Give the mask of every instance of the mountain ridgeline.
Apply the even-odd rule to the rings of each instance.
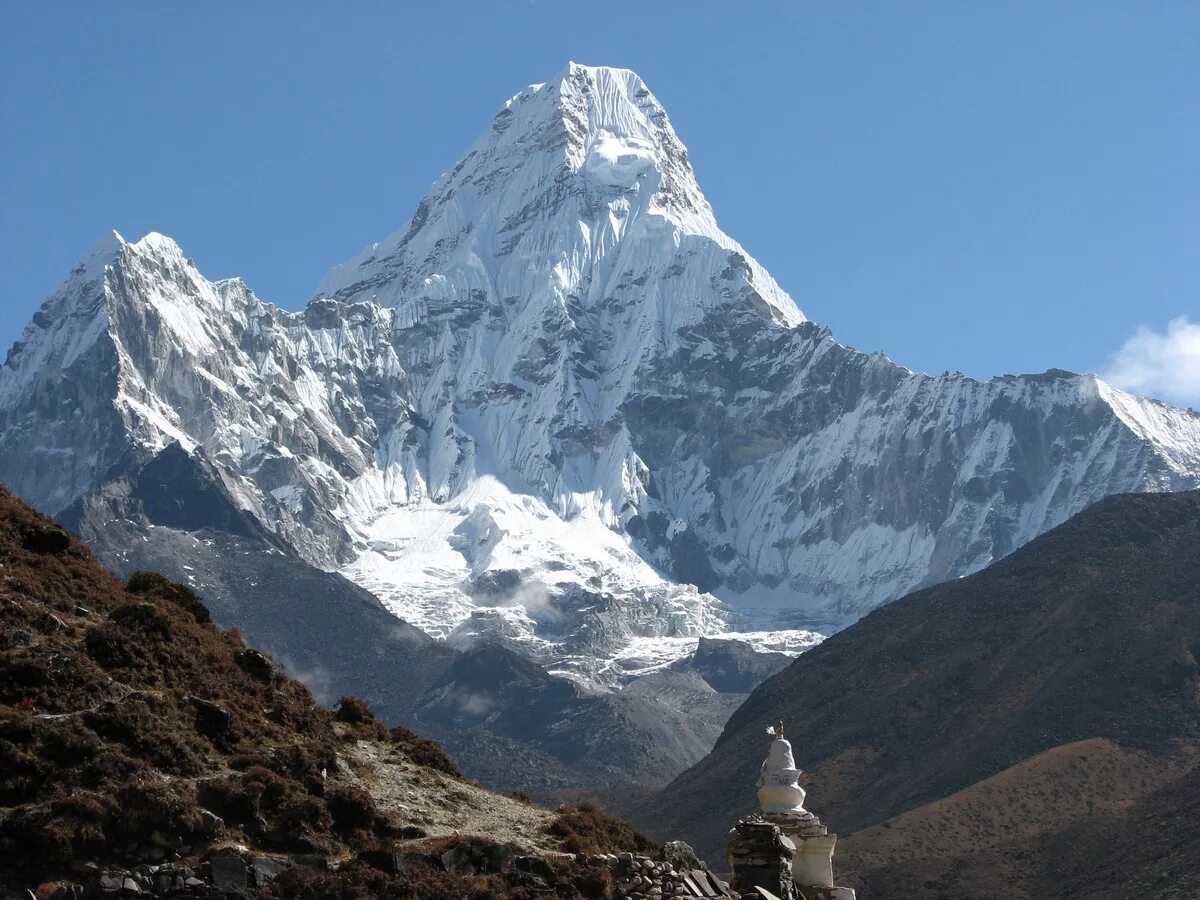
[[[955,373],[929,377],[842,345],[804,314],[748,252],[720,230],[666,111],[636,73],[571,64],[547,83],[527,87],[507,102],[470,150],[434,184],[407,226],[330,272],[304,310],[291,313],[261,300],[239,279],[208,281],[172,240],[154,233],[132,243],[115,234],[88,255],[37,313],[0,370],[0,480],[48,514],[105,503],[156,456],[176,445],[233,498],[237,529],[253,528],[309,567],[340,572],[405,621],[461,649],[490,640],[604,691],[687,654],[704,635],[775,632],[768,646],[792,651],[915,588],[978,570],[1110,493],[1190,489],[1200,484],[1200,415],[1125,394],[1094,378],[1060,371],[979,381]],[[100,551],[115,566],[142,536],[105,518],[114,535]],[[179,508],[175,519],[185,533],[195,493],[177,496],[139,500]]]

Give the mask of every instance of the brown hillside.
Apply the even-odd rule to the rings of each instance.
[[[438,745],[399,727],[388,731],[361,701],[346,697],[336,713],[322,709],[303,685],[286,677],[268,657],[246,648],[236,632],[217,629],[197,595],[156,575],[137,574],[124,584],[96,562],[87,547],[0,488],[0,896],[21,894],[50,879],[66,879],[98,897],[105,870],[135,875],[147,886],[159,876],[151,864],[196,875],[201,883],[184,896],[226,896],[214,886],[230,864],[246,878],[278,896],[527,897],[536,884],[554,883],[560,896],[607,896],[613,882],[607,870],[576,863],[563,853],[650,849],[644,838],[596,810],[548,811],[465,782]],[[398,852],[407,854],[400,874],[383,873]]]
[[[878,610],[808,653],[757,689],[730,721],[713,752],[635,812],[635,820],[647,828],[676,833],[715,856],[725,843],[724,823],[754,807],[753,782],[763,754],[763,726],[782,716],[806,774],[810,806],[838,833],[865,832],[846,841],[847,856],[857,852],[862,865],[902,864],[873,854],[901,853],[904,841],[874,843],[864,830],[920,809],[912,827],[977,830],[972,841],[1013,826],[992,814],[972,825],[970,799],[987,793],[982,781],[1002,773],[1022,784],[1023,815],[1048,833],[1066,835],[1054,790],[1031,775],[1050,763],[1033,757],[1076,742],[1101,739],[1116,750],[1088,759],[1114,768],[1111,779],[1099,770],[1080,783],[1082,806],[1071,804],[1069,819],[1088,821],[1088,801],[1102,809],[1119,778],[1133,778],[1124,800],[1137,810],[1188,761],[1186,747],[1200,741],[1200,492],[1111,497],[975,575],[918,592]],[[1103,861],[1090,843],[1046,840],[1037,847],[1053,864],[1051,895],[1069,881],[1084,879]],[[1117,842],[1140,827],[1130,818],[1118,819],[1104,841]],[[1132,840],[1126,866],[1142,865],[1154,851]],[[977,788],[947,807],[928,805],[973,786]],[[935,878],[914,896],[941,896]],[[985,870],[994,863],[979,857],[968,864]],[[942,814],[950,818],[937,827],[928,819]]]
[[[1124,898],[1139,879],[1141,896],[1200,897],[1200,817],[1167,826],[1162,800],[1190,794],[1193,807],[1200,798],[1193,784],[1200,759],[1194,746],[1165,756],[1121,747],[1101,738],[1054,748],[954,794],[919,807],[838,842],[838,864],[844,880],[856,887],[861,898],[1050,896],[1069,885],[1068,896]],[[1116,850],[1123,836],[1133,836],[1137,845],[1122,853]],[[1181,843],[1196,853],[1179,853]]]

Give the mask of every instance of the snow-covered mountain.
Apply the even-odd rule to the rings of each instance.
[[[407,227],[330,272],[302,313],[261,302],[240,280],[209,282],[171,240],[154,233],[132,244],[115,235],[90,254],[38,312],[0,371],[0,479],[43,511],[59,512],[127,466],[175,443],[207,458],[244,509],[312,564],[348,575],[399,616],[461,648],[493,635],[548,667],[609,684],[683,656],[704,636],[749,632],[760,646],[793,651],[914,587],[972,572],[1112,492],[1175,490],[1200,486],[1200,416],[1063,371],[979,382],[959,374],[923,375],[844,346],[806,316],[749,254],[720,230],[664,109],[632,71],[571,65],[549,82],[529,87],[508,101],[469,152],[431,188]]]

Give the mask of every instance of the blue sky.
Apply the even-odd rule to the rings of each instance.
[[[324,270],[406,224],[423,192],[465,150],[506,98],[528,83],[547,80],[569,60],[635,68],[668,109],[721,224],[769,269],[809,315],[846,342],[924,371],[960,370],[978,376],[1059,368],[1107,372],[1145,392],[1196,403],[1200,392],[1200,4],[1187,2],[815,3],[606,2],[252,3],[22,3],[0,0],[0,273],[0,345],[7,349],[47,293],[110,227],[133,239],[152,229],[172,235],[210,278],[241,274],[260,296],[290,308],[304,304]]]

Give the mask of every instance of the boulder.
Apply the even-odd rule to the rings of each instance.
[[[86,896],[107,898],[114,897],[135,897],[149,895],[149,890],[131,873],[126,871],[112,870],[106,870],[98,873],[89,886]]]
[[[236,653],[235,660],[240,668],[257,680],[270,684],[279,683],[284,677],[283,669],[265,654],[257,650],[251,649],[246,649]]]
[[[198,732],[216,743],[225,742],[232,734],[233,717],[230,712],[223,707],[213,702],[196,697],[189,697],[188,700],[195,710],[196,718],[196,728]]]
[[[284,871],[290,866],[288,862],[265,856],[255,856],[250,858],[248,868],[254,888],[262,888]]]
[[[551,884],[557,880],[557,874],[552,866],[544,858],[533,856],[516,856],[512,861],[513,869],[531,874]]]
[[[203,837],[210,838],[220,833],[224,828],[225,824],[222,818],[209,810],[201,809],[199,813],[199,823],[196,830],[197,834]]]
[[[372,867],[389,874],[405,874],[416,868],[443,868],[443,863],[437,856],[412,852],[381,849],[371,850],[361,851],[357,854],[357,859],[361,862]]]
[[[209,857],[210,877],[213,888],[219,891],[235,894],[244,894],[250,886],[249,871],[245,861],[240,853],[231,846],[216,851]]]
[[[22,546],[28,551],[44,554],[55,554],[65,552],[70,546],[70,535],[63,529],[55,525],[27,524],[23,527]]]
[[[483,869],[479,855],[472,852],[470,848],[464,847],[453,847],[440,854],[440,860],[446,871],[455,874],[469,876],[479,874]]]

